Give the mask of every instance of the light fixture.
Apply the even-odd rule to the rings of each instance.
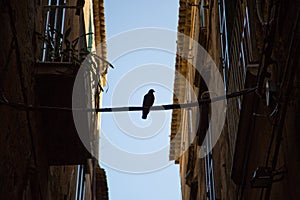
[[[251,187],[254,188],[266,188],[270,187],[273,181],[273,176],[272,169],[269,167],[259,167],[255,170],[250,182],[251,182]]]

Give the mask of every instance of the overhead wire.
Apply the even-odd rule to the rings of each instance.
[[[43,105],[32,105],[21,103],[17,103],[11,102],[7,100],[3,93],[1,94],[0,95],[1,99],[0,100],[0,105],[4,105],[21,111],[40,111],[44,110],[67,111],[72,111],[95,112],[121,112],[136,111],[140,111],[144,108],[143,107],[139,106],[119,107],[111,108],[79,108],[63,107]],[[176,109],[180,109],[194,107],[198,107],[203,104],[207,104],[216,102],[220,101],[224,101],[228,99],[233,98],[240,96],[246,95],[250,93],[255,92],[257,88],[255,87],[253,88],[246,88],[246,89],[221,96],[216,97],[212,98],[205,98],[195,102],[180,104],[171,104],[152,106],[151,109],[152,111],[156,111]]]

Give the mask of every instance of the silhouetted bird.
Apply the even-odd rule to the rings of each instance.
[[[151,88],[145,96],[144,95],[143,106],[142,119],[146,119],[152,105],[153,105],[155,98],[153,93],[156,92],[152,89]]]

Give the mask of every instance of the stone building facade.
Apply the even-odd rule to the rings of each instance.
[[[227,99],[226,119],[222,132],[215,145],[211,146],[210,138],[211,128],[216,124],[211,124],[212,108],[213,104],[200,106],[198,114],[186,115],[187,109],[173,110],[170,158],[180,165],[182,199],[256,199],[299,199],[299,182],[300,174],[297,169],[300,165],[298,126],[300,117],[299,112],[299,38],[299,15],[300,11],[299,2],[274,1],[270,0],[244,1],[229,1],[223,0],[213,1],[199,0],[201,1],[180,0],[178,31],[185,30],[184,34],[199,42],[201,46],[207,50],[222,75],[225,94],[232,94],[238,91],[244,91],[244,95]],[[184,65],[184,60],[177,57],[176,62],[176,70],[186,78],[193,86],[194,91],[198,94],[199,102],[203,99],[204,94],[210,93],[210,98],[214,98],[213,91],[208,91],[207,84],[192,66]],[[183,99],[182,102],[187,102],[187,91],[184,87],[180,87],[180,82],[175,76],[174,91],[174,103],[178,103],[178,99]],[[205,157],[201,158],[201,149],[209,149],[213,147],[212,151],[207,151]],[[190,123],[196,130],[190,129],[186,124],[194,120],[199,123]],[[191,135],[195,135],[186,147],[186,142]],[[199,58],[195,57],[189,63],[196,63]],[[182,45],[178,37],[177,50]]]
[[[86,88],[81,88],[83,96],[87,97],[81,106],[92,108],[101,106],[101,90],[105,85],[105,78],[107,71],[105,37],[104,4],[102,0],[80,0],[76,1],[62,0],[10,1],[5,0],[0,2],[0,11],[2,27],[0,34],[1,39],[0,62],[0,113],[0,157],[1,161],[0,168],[0,199],[108,199],[108,191],[105,172],[98,164],[100,117],[98,113],[92,112],[83,119],[88,131],[85,137],[91,141],[88,147],[77,132],[73,119],[72,110],[72,93],[74,81],[81,62],[89,52],[95,52],[103,59],[98,62],[100,79],[96,84],[87,84]]]

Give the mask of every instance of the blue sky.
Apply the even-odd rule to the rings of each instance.
[[[173,72],[175,61],[175,55],[170,53],[151,49],[135,51],[115,59],[110,59],[110,46],[108,41],[107,52],[108,50],[108,60],[113,63],[115,69],[109,71],[108,78],[108,92],[103,95],[103,107],[111,107],[132,105],[136,106],[140,106],[144,95],[151,88],[155,89],[156,105],[172,103],[172,97]],[[125,115],[131,120],[131,124],[122,121],[123,117],[122,114],[102,114],[102,125],[101,138],[104,136],[112,143],[119,148],[127,152],[132,152],[136,154],[143,154],[166,148],[169,143],[171,112],[151,112],[148,120],[142,121],[140,112],[133,112]],[[181,199],[179,174],[179,166],[171,163],[151,172],[136,173],[128,172],[121,167],[117,167],[105,162],[101,162],[101,166],[105,168],[107,173],[110,200],[119,200],[123,199],[138,200],[177,200]],[[108,40],[133,29],[149,27],[158,27],[166,29],[177,30],[178,17],[178,7],[179,1],[169,0],[118,0],[106,0],[105,5],[106,35]],[[125,98],[125,102],[119,101],[119,96],[122,92],[130,94]],[[151,124],[160,123],[156,121],[161,121],[163,126],[153,128]],[[164,153],[160,159],[168,160],[168,154]],[[133,91],[123,91],[127,89],[131,90],[127,85],[130,81]],[[160,73],[150,73],[158,69],[165,69]],[[104,148],[103,154],[105,151],[105,144],[100,147],[100,158],[101,156],[101,148]],[[128,165],[138,165],[133,161]],[[105,156],[117,156],[119,155],[109,154]],[[162,80],[167,80],[163,84]],[[122,162],[122,158],[117,158]],[[176,42],[174,38],[174,46]],[[135,82],[139,77],[139,81]],[[145,79],[145,83],[141,82]],[[135,162],[142,162],[138,160]]]

